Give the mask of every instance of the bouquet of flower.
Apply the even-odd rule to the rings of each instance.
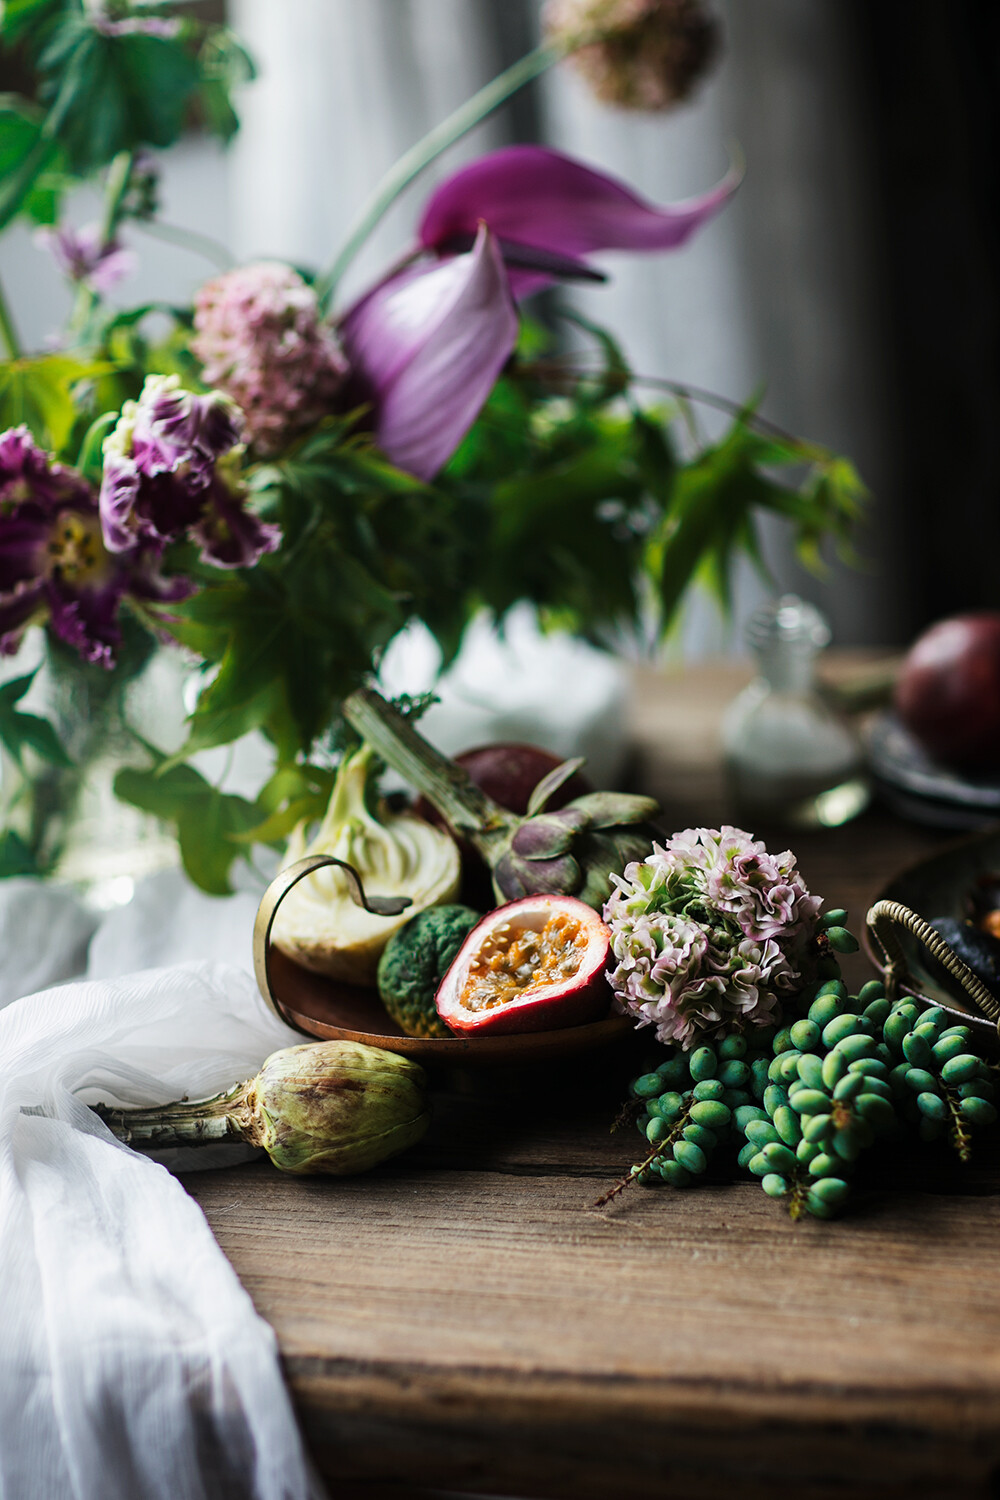
[[[407,154],[375,191],[330,269],[314,276],[273,261],[231,268],[207,281],[189,307],[113,307],[105,294],[130,266],[129,226],[156,231],[156,151],[170,146],[192,120],[228,138],[238,126],[229,94],[253,69],[235,37],[154,0],[9,0],[0,13],[0,40],[32,78],[32,98],[5,97],[0,112],[0,229],[27,215],[77,291],[59,347],[25,354],[0,290],[0,331],[8,357],[0,367],[0,650],[16,653],[29,626],[43,627],[49,660],[84,684],[96,721],[161,640],[176,642],[204,671],[179,754],[142,743],[145,764],[120,773],[117,795],[175,824],[188,873],[207,890],[227,891],[231,861],[255,842],[275,843],[326,806],[340,705],[408,621],[424,621],[451,660],[471,615],[531,601],[542,619],[601,643],[625,631],[661,637],[691,581],[708,581],[725,601],[733,557],[756,552],[756,518],[768,512],[787,517],[807,558],[828,534],[845,541],[863,492],[850,464],[735,407],[721,440],[703,440],[685,386],[637,378],[613,338],[558,303],[544,326],[525,312],[525,298],[578,279],[603,280],[591,258],[603,249],[667,250],[684,244],[737,189],[736,171],[696,199],[658,208],[584,163],[537,145],[496,150],[445,178],[423,205],[411,251],[350,306],[337,302],[340,278],[396,195],[445,149],[541,71],[568,56],[606,99],[660,109],[686,96],[712,52],[716,30],[697,0],[550,0],[543,44],[487,86]],[[0,688],[0,738],[40,786],[43,767],[68,760],[53,723],[18,706],[32,679],[27,672]],[[273,746],[273,772],[253,800],[223,793],[188,762],[196,751],[229,743],[255,729]],[[59,853],[38,806],[3,832],[0,869],[46,871]],[[104,177],[101,223],[75,229],[64,210],[73,185]],[[659,386],[655,407],[638,399],[647,386]]]

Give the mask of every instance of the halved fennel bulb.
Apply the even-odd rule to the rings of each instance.
[[[327,811],[315,835],[309,840],[307,825],[301,825],[291,835],[281,868],[311,854],[330,854],[351,864],[359,873],[367,895],[408,896],[412,903],[400,916],[375,916],[353,903],[344,874],[334,867],[324,868],[300,881],[287,895],[275,918],[271,939],[281,952],[305,967],[353,984],[374,985],[379,957],[390,937],[418,911],[454,899],[460,883],[460,858],[456,844],[449,834],[408,812],[394,813],[373,806],[373,753],[367,745],[345,760],[339,771]]]

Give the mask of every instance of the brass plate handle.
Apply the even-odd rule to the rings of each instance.
[[[1000,1033],[1000,1003],[983,982],[955,952],[928,922],[902,903],[891,900],[879,900],[867,913],[867,924],[874,946],[882,956],[885,967],[887,994],[891,1000],[899,987],[910,983],[904,952],[899,939],[900,930],[906,931],[918,940],[929,955],[953,978],[958,981],[968,998],[981,1014],[996,1024]]]
[[[316,854],[297,861],[280,872],[267,888],[258,907],[253,929],[253,961],[255,978],[262,997],[282,1023],[289,1024],[273,991],[271,971],[271,948],[270,937],[275,917],[283,900],[298,882],[322,867],[336,866],[345,872],[351,898],[355,904],[374,915],[393,916],[400,914],[413,904],[411,898],[399,896],[366,896],[360,874],[350,863],[330,855]]]

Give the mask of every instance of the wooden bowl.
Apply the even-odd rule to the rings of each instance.
[[[292,864],[275,878],[260,901],[254,931],[254,968],[261,995],[282,1021],[309,1036],[317,1039],[353,1041],[410,1057],[425,1065],[490,1066],[540,1062],[576,1056],[608,1048],[634,1030],[633,1020],[614,1013],[596,1022],[551,1031],[478,1037],[419,1038],[406,1035],[384,1008],[375,989],[345,984],[305,969],[273,947],[270,941],[271,926],[281,901],[298,881],[324,865],[340,863],[325,856],[314,856]],[[362,890],[360,904],[367,904]]]

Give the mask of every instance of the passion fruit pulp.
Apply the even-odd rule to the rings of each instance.
[[[434,1000],[438,1014],[453,1031],[464,1034],[495,1034],[562,1029],[602,1018],[609,1009],[611,994],[605,975],[611,933],[593,908],[572,897],[543,894],[523,898],[488,913],[470,932],[442,981]]]

